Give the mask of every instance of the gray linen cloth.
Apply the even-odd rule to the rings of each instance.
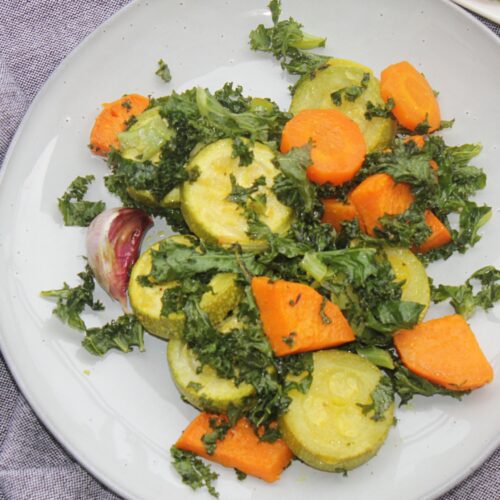
[[[50,74],[71,50],[107,18],[129,2],[129,0],[11,0],[0,0],[0,165],[13,135],[29,105]],[[84,499],[110,500],[119,498],[109,491],[84,470],[54,439],[36,417],[13,380],[0,353],[0,499],[10,500],[39,499],[57,499],[61,500]],[[455,488],[443,496],[442,500],[469,500],[500,499],[500,449],[483,466]],[[500,26],[481,19],[494,32],[500,36]],[[414,478],[424,482],[426,478]]]

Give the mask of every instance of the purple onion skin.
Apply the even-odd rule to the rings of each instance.
[[[138,258],[142,239],[145,233],[153,224],[152,218],[142,210],[131,208],[115,208],[104,211],[93,220],[88,229],[86,242],[88,262],[99,284],[112,298],[119,301],[124,311],[129,312],[127,297],[127,290],[131,268]]]

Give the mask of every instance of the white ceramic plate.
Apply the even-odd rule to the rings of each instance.
[[[452,0],[456,3],[478,14],[499,24],[500,24],[500,0]]]
[[[51,78],[31,108],[9,152],[0,187],[0,256],[2,283],[0,288],[1,348],[20,387],[39,416],[58,439],[92,473],[119,494],[133,499],[191,498],[193,492],[181,483],[169,464],[169,448],[196,412],[181,401],[170,379],[165,359],[165,343],[148,336],[145,354],[110,353],[103,360],[90,356],[79,346],[80,336],[51,317],[52,303],[37,296],[40,290],[76,283],[76,273],[83,269],[84,229],[63,227],[55,203],[75,176],[92,173],[99,178],[107,171],[104,162],[90,156],[87,146],[89,131],[101,103],[131,92],[159,95],[201,84],[214,89],[229,80],[242,84],[248,94],[273,97],[285,108],[290,100],[286,89],[290,80],[269,57],[248,50],[247,35],[260,22],[270,23],[265,0],[255,2],[214,0],[178,1],[136,1],[109,21],[76,50]],[[477,163],[489,173],[489,184],[479,197],[496,208],[483,240],[467,255],[431,267],[430,272],[439,282],[461,283],[472,270],[489,263],[500,266],[499,211],[498,129],[500,74],[491,63],[500,57],[500,45],[497,39],[451,4],[433,0],[371,0],[360,4],[346,0],[306,2],[287,0],[284,13],[302,21],[309,32],[328,35],[328,53],[366,63],[378,73],[386,65],[406,58],[414,63],[439,91],[444,118],[456,117],[456,127],[445,135],[450,143],[481,141],[485,148]],[[410,406],[397,412],[399,423],[376,458],[345,477],[319,472],[295,462],[277,484],[269,485],[252,478],[240,483],[231,470],[221,470],[217,486],[225,499],[304,498],[313,493],[316,498],[414,499],[434,496],[443,492],[481,463],[497,446],[500,433],[500,379],[459,402],[448,398],[415,399]],[[471,322],[484,351],[498,373],[500,367],[499,308],[486,315],[479,312]],[[168,60],[174,78],[168,86],[154,75],[157,59]],[[108,301],[103,321],[119,315],[118,307]],[[106,195],[96,182],[89,199]],[[108,197],[108,207],[118,203]]]

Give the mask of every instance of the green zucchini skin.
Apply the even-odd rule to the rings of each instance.
[[[231,176],[235,179],[238,185],[244,188],[250,188],[258,178],[265,177],[265,184],[258,187],[254,195],[265,195],[265,204],[260,207],[259,217],[274,233],[283,233],[288,230],[292,221],[293,211],[278,201],[272,190],[274,179],[280,172],[273,163],[275,152],[264,144],[257,142],[249,146],[254,158],[250,165],[240,166],[238,157],[233,157],[233,139],[221,139],[204,147],[193,156],[186,168],[197,173],[197,179],[184,182],[181,188],[181,207],[182,213],[189,227],[200,239],[223,246],[238,244],[246,250],[256,250],[265,248],[268,244],[264,241],[251,239],[247,234],[248,226],[243,207],[228,199],[232,191]]]
[[[314,368],[312,384],[307,393],[303,394],[295,390],[290,392],[292,401],[287,412],[280,419],[280,426],[284,439],[296,456],[310,466],[320,470],[332,472],[347,471],[359,466],[374,456],[385,440],[393,421],[394,403],[386,410],[381,420],[376,421],[370,418],[370,414],[365,415],[359,405],[371,404],[371,393],[377,385],[382,374],[375,365],[355,354],[336,350],[314,352],[313,357]]]

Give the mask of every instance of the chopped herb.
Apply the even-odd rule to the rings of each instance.
[[[193,453],[181,450],[174,446],[170,449],[172,460],[172,464],[181,477],[183,482],[194,490],[204,487],[206,487],[209,493],[215,498],[219,498],[219,495],[212,483],[218,478],[218,474],[212,471],[209,465],[205,464],[202,460],[196,457]]]
[[[439,130],[441,130],[451,128],[453,127],[455,120],[456,119],[453,119],[449,120],[441,120]]]
[[[310,48],[325,47],[326,38],[309,35],[302,30],[302,25],[292,18],[287,20],[279,21],[281,13],[281,2],[277,0],[271,0],[268,6],[272,15],[273,27],[267,28],[261,24],[250,33],[250,45],[252,49],[271,53],[281,64],[282,68],[292,74],[298,74],[304,77],[312,74],[319,68],[325,66],[330,57],[307,52]],[[297,87],[293,86],[292,92]]]
[[[105,203],[101,201],[95,202],[82,200],[88,189],[88,185],[96,178],[92,175],[88,175],[84,177],[79,176],[75,178],[61,198],[58,198],[58,206],[66,226],[80,226],[85,227],[89,225],[93,219],[105,209]]]
[[[203,385],[199,383],[192,381],[190,381],[187,386],[188,389],[192,389],[193,391],[198,392],[203,388]]]
[[[370,80],[370,73],[365,72],[359,85],[353,85],[348,87],[344,87],[332,93],[331,94],[331,100],[336,106],[340,106],[342,103],[342,96],[346,99],[351,102],[353,102],[359,97],[363,94],[367,87]]]
[[[223,419],[211,418],[209,422],[212,432],[207,433],[202,436],[201,439],[204,445],[206,451],[208,455],[213,455],[215,451],[218,441],[224,440],[231,426],[230,422]]]
[[[450,303],[454,308],[457,313],[462,315],[467,319],[473,315],[477,307],[487,310],[493,307],[494,304],[500,300],[500,271],[492,266],[486,266],[473,273],[466,281],[463,285],[454,286],[448,285],[431,286],[431,297],[434,303],[438,303],[451,298]],[[479,282],[480,288],[478,292],[474,294],[474,281]]]
[[[394,400],[394,388],[391,379],[386,375],[382,375],[377,385],[372,392],[371,395],[372,402],[369,404],[357,404],[362,408],[362,412],[366,415],[373,411],[373,414],[370,418],[375,421],[383,420],[385,411],[390,407]]]
[[[325,325],[331,324],[332,320],[331,319],[326,313],[325,309],[328,302],[327,298],[323,296],[320,308],[320,313],[321,319],[323,324],[327,324]]]
[[[290,299],[289,303],[292,307],[296,305],[297,305],[301,298],[301,293],[299,293],[296,298],[297,299]]]
[[[293,346],[295,342],[296,332],[292,332],[287,336],[282,337],[282,341],[290,347],[290,348],[293,347]]]
[[[158,68],[155,73],[159,77],[166,82],[170,82],[172,77],[171,74],[170,70],[168,66],[164,61],[165,60],[161,59],[158,62]]]
[[[279,201],[293,208],[299,213],[303,212],[310,213],[314,210],[318,202],[314,186],[307,177],[306,172],[307,167],[311,165],[311,160],[310,153],[311,144],[298,148],[292,148],[287,154],[278,154],[274,163],[280,171],[279,175],[274,178],[273,191],[276,195]]]
[[[266,180],[265,176],[261,176],[255,179],[252,185],[246,188],[238,184],[234,175],[235,174],[230,174],[230,180],[232,188],[230,193],[226,199],[244,207],[253,199],[251,195],[257,192],[261,186],[266,186]]]
[[[247,474],[243,472],[238,469],[234,468],[238,480],[241,481],[245,480],[247,478]]]
[[[82,342],[83,347],[90,353],[98,356],[102,356],[109,350],[113,348],[119,349],[123,352],[132,352],[132,346],[137,346],[140,351],[144,351],[144,330],[142,325],[136,317],[131,315],[123,315],[118,318],[104,325],[103,327],[86,329],[86,334]]]
[[[239,158],[239,166],[247,166],[251,164],[254,159],[254,155],[253,151],[249,146],[249,144],[245,143],[240,137],[236,137],[233,141],[232,149],[233,147],[232,156],[234,158]]]
[[[86,330],[85,324],[81,317],[81,314],[87,306],[96,311],[105,309],[103,305],[100,301],[94,301],[93,294],[95,286],[94,276],[88,263],[84,271],[77,274],[82,282],[82,284],[72,288],[65,282],[62,289],[44,291],[40,292],[42,297],[57,297],[57,302],[56,306],[52,312],[59,317],[63,323],[67,323],[71,327],[80,330]]]
[[[415,129],[414,130],[416,134],[420,135],[424,135],[428,133],[430,129],[430,125],[428,120],[428,116],[427,113],[423,121],[416,125]]]
[[[434,384],[423,378],[411,372],[403,366],[398,364],[397,369],[390,374],[393,382],[396,393],[400,396],[401,400],[400,405],[404,405],[416,395],[420,395],[428,397],[432,396],[436,394],[450,396],[457,399],[460,399],[471,391],[451,391]]]
[[[122,101],[121,106],[128,110],[129,110],[133,107],[132,106],[130,99],[125,99],[127,100]]]
[[[385,118],[389,118],[393,117],[392,112],[395,104],[393,99],[389,98],[385,104],[386,105],[376,105],[369,101],[367,102],[366,111],[364,116],[369,120],[370,120],[376,117]]]

